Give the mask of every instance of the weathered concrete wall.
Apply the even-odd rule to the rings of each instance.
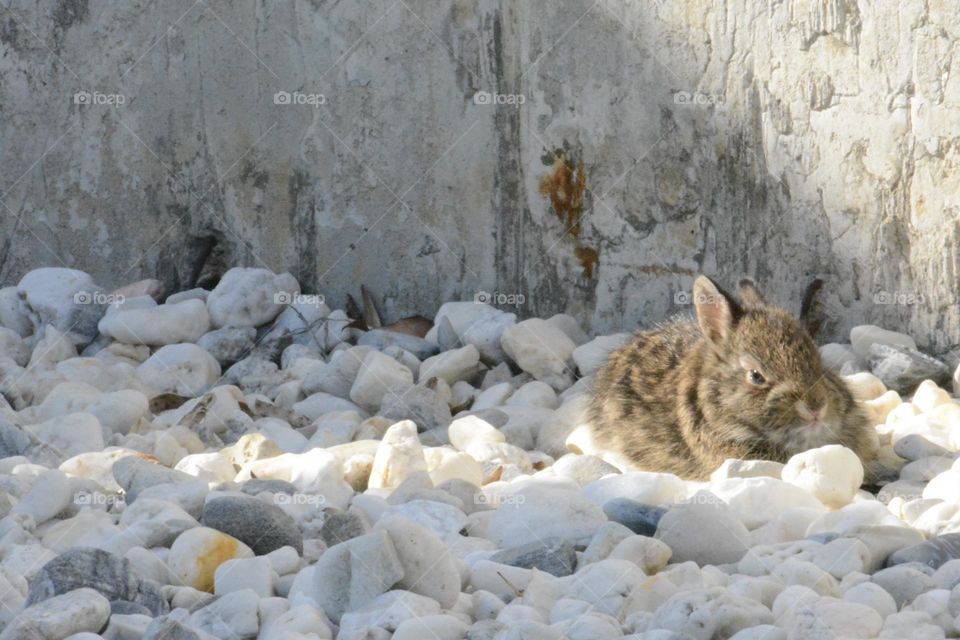
[[[219,261],[289,270],[336,305],[365,282],[388,319],[415,311],[430,315],[441,302],[485,291],[524,296],[521,315],[567,310],[595,331],[650,324],[681,308],[694,273],[704,271],[728,282],[750,273],[781,303],[797,306],[802,289],[815,274],[827,278],[828,335],[843,336],[851,325],[869,321],[908,331],[926,348],[943,352],[960,344],[958,285],[960,261],[960,10],[954,0],[656,0],[460,1],[194,0],[167,1],[15,0],[0,11],[0,188],[5,236],[0,275],[8,283],[38,264],[86,269],[106,286],[157,275],[174,287],[188,287]],[[325,104],[275,104],[278,90],[300,100]],[[485,94],[498,94],[506,104],[483,104]],[[78,104],[74,95],[92,93],[89,104]]]

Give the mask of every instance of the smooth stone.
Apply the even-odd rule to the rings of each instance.
[[[686,498],[687,492],[685,483],[678,477],[672,474],[640,471],[630,472],[608,476],[595,481],[583,487],[581,494],[588,500],[598,505],[605,505],[612,499],[625,498],[650,505],[666,505],[679,502]]]
[[[430,530],[401,516],[385,515],[376,522],[373,532],[386,531],[389,535],[403,569],[403,576],[395,586],[432,598],[446,608],[452,607],[460,593],[460,575],[457,563],[444,542]]]
[[[604,512],[609,519],[626,527],[636,534],[648,536],[652,536],[656,531],[661,518],[667,513],[667,509],[652,505],[645,504],[626,498],[614,498],[603,505]]]
[[[504,434],[490,423],[476,415],[468,415],[453,420],[448,427],[448,434],[451,445],[461,451],[467,451],[473,446],[480,443],[501,443],[506,441]]]
[[[269,559],[263,556],[254,558],[244,558],[228,560],[216,568],[214,579],[215,586],[214,593],[219,596],[246,589],[252,589],[260,598],[268,598],[273,596],[278,576],[276,574]]]
[[[223,496],[207,500],[204,506],[201,521],[203,525],[230,535],[250,547],[257,556],[263,555],[286,546],[294,547],[301,554],[303,550],[303,535],[293,518],[277,505],[268,503],[258,498],[241,496]]]
[[[391,640],[423,640],[427,638],[434,640],[460,640],[465,637],[470,626],[460,619],[452,615],[443,614],[441,615],[424,616],[406,620],[398,625]]]
[[[135,502],[127,505],[120,517],[119,523],[138,539],[144,547],[151,548],[159,546],[168,547],[182,532],[200,525],[198,521],[178,505],[170,501],[147,498],[140,498]]]
[[[894,452],[899,456],[909,461],[914,461],[930,457],[946,457],[953,454],[945,448],[931,441],[919,434],[909,434],[895,441],[894,444]]]
[[[767,477],[780,479],[784,464],[779,462],[764,460],[751,460],[727,459],[709,476],[712,482],[736,478],[744,478]]]
[[[423,385],[415,385],[405,392],[402,397],[391,394],[385,395],[378,414],[383,417],[394,421],[407,420],[412,420],[426,430],[444,428],[451,422],[452,416],[446,394],[435,389],[438,384],[438,379],[431,379]]]
[[[871,373],[867,371],[864,371],[844,376],[842,379],[855,399],[862,402],[870,401],[880,397],[887,392],[887,388],[881,380]]]
[[[104,429],[94,414],[86,413],[73,413],[25,427],[39,439],[68,457],[72,457],[84,453],[99,451],[105,448],[103,436]]]
[[[457,349],[442,352],[423,361],[420,366],[418,379],[422,383],[433,377],[441,378],[451,385],[459,381],[470,379],[479,369],[480,353],[474,345],[468,345]]]
[[[215,570],[229,559],[254,557],[254,553],[248,546],[233,537],[211,528],[197,527],[186,531],[178,537],[171,546],[168,556],[167,563],[172,574],[180,584],[202,591],[212,592],[214,587]]]
[[[790,458],[781,473],[783,480],[809,492],[827,506],[833,508],[838,508],[850,503],[863,481],[864,471],[859,458],[854,452],[841,445],[828,445],[796,454]]]
[[[0,356],[9,358],[15,362],[18,366],[23,367],[27,365],[30,359],[31,353],[30,349],[19,334],[17,332],[6,327],[0,327]]]
[[[131,503],[135,501],[141,492],[151,487],[164,484],[174,484],[185,483],[193,481],[194,477],[182,472],[171,469],[136,455],[129,455],[116,460],[111,467],[112,474],[118,485],[123,488],[126,501]]]
[[[0,635],[0,640],[54,640],[82,632],[98,632],[105,626],[111,614],[109,601],[101,594],[91,588],[79,588],[32,605],[19,613]]]
[[[101,299],[105,293],[86,272],[65,268],[47,267],[32,270],[23,276],[17,286],[17,291],[24,304],[24,308],[36,334],[47,325],[66,335],[73,344],[80,346],[88,344],[98,335],[97,324],[107,309]]]
[[[293,412],[309,421],[315,421],[330,413],[339,412],[354,412],[358,417],[367,415],[363,409],[351,401],[323,392],[317,392],[298,402],[292,406]]]
[[[122,308],[116,311],[107,313],[100,321],[98,327],[100,332],[124,344],[159,346],[180,343],[193,343],[210,330],[210,321],[205,302],[198,300],[189,300],[178,304],[166,304],[143,308]]]
[[[872,582],[862,582],[844,591],[842,599],[849,602],[853,602],[871,607],[875,610],[884,618],[897,612],[898,610],[897,604],[893,597],[884,588],[877,584]]]
[[[660,540],[642,535],[635,535],[624,539],[611,550],[607,557],[611,559],[622,559],[632,562],[641,568],[645,574],[650,575],[655,574],[664,568],[672,557],[672,550]]]
[[[886,386],[903,394],[910,393],[922,382],[928,379],[938,382],[949,380],[950,371],[946,364],[913,348],[875,344],[870,347],[869,359],[872,373],[882,380]]]
[[[358,339],[357,344],[368,346],[381,351],[388,346],[397,346],[411,353],[422,361],[438,353],[437,345],[426,340],[409,334],[378,328],[366,332]]]
[[[466,524],[468,518],[463,511],[455,506],[432,500],[413,499],[394,506],[387,510],[383,515],[398,515],[411,520],[432,531],[444,540],[456,537]]]
[[[174,393],[181,396],[196,397],[217,381],[221,373],[220,365],[211,355],[197,345],[188,343],[166,345],[159,349],[143,363],[137,367],[137,372],[145,384],[157,395],[164,393]]]
[[[602,509],[588,501],[574,491],[530,483],[516,488],[498,498],[499,506],[490,517],[485,537],[492,540],[501,548],[523,544],[555,536],[567,538],[575,542],[588,540],[599,526],[607,521]]]
[[[105,597],[107,601],[124,600],[145,606],[154,615],[162,615],[169,610],[168,604],[161,594],[157,583],[142,578],[134,571],[130,562],[111,553],[98,549],[75,547],[59,555],[45,564],[31,580],[29,593],[26,602],[28,606],[80,588],[91,588]]]
[[[618,468],[608,463],[598,456],[590,455],[581,455],[570,453],[556,460],[552,466],[553,471],[558,475],[572,480],[581,486],[585,486],[608,475],[622,473]]]
[[[215,637],[229,639],[255,637],[259,628],[259,597],[251,588],[232,592],[212,600],[204,606],[193,611],[188,619],[188,626]]]
[[[767,523],[789,509],[825,509],[820,501],[809,492],[795,485],[775,478],[765,477],[752,477],[713,481],[708,486],[709,491],[728,504],[732,511],[748,529],[754,529]]]
[[[854,526],[844,533],[844,537],[856,538],[865,544],[870,552],[871,563],[867,568],[868,572],[872,572],[884,566],[892,554],[900,550],[922,543],[925,535],[915,529],[904,527],[881,525]]]
[[[649,624],[650,628],[667,630],[686,635],[696,640],[709,640],[713,638],[729,638],[741,630],[760,624],[772,624],[773,617],[768,609],[761,603],[728,593],[721,587],[691,589],[673,595],[654,612]]]
[[[816,601],[800,606],[788,616],[790,620],[788,638],[792,640],[813,640],[821,638],[875,638],[883,625],[883,620],[874,609],[868,606],[831,598],[822,598]]]
[[[377,351],[371,351],[363,359],[349,392],[349,399],[368,412],[375,412],[382,404],[385,396],[389,394],[402,398],[404,393],[413,385],[413,374],[410,369],[389,356]]]
[[[407,620],[441,614],[441,607],[435,600],[412,592],[401,590],[393,590],[379,596],[364,606],[344,614],[340,621],[338,640],[389,640],[390,630],[394,630]],[[373,635],[376,630],[384,630],[382,635]]]
[[[938,536],[915,545],[900,549],[892,553],[887,560],[888,566],[892,566],[912,562],[923,564],[935,569],[952,560],[960,558],[960,533],[949,533]]]
[[[227,326],[205,333],[196,340],[196,344],[205,350],[220,363],[221,367],[227,367],[247,357],[255,347],[255,341],[257,332],[255,328],[250,326]]]
[[[695,495],[693,501],[671,507],[660,519],[654,536],[672,549],[674,562],[694,561],[699,565],[718,565],[738,562],[750,548],[749,532],[743,524],[724,503],[715,498],[713,502],[706,500],[697,500]],[[706,493],[701,491],[698,496]]]
[[[539,318],[531,318],[508,327],[502,334],[501,344],[505,353],[524,371],[531,374],[534,378],[545,382],[558,391],[565,389],[572,381],[572,353],[577,345],[563,331]]]
[[[894,599],[899,609],[910,602],[922,593],[938,587],[931,577],[913,568],[898,566],[893,566],[874,573],[871,577],[872,582],[884,588]]]
[[[606,362],[610,354],[629,340],[633,334],[625,333],[604,336],[599,336],[590,341],[576,347],[571,354],[581,376],[585,377],[595,374]]]
[[[207,297],[206,303],[209,311],[212,327],[217,328],[228,326],[259,326],[271,321],[278,316],[287,304],[293,303],[300,293],[300,288],[295,278],[288,272],[278,275],[266,269],[234,267],[227,271]]]
[[[492,562],[529,569],[535,568],[558,577],[572,575],[577,562],[577,555],[573,544],[567,539],[559,537],[551,537],[500,551],[487,558]]]
[[[30,488],[10,510],[11,515],[25,514],[30,515],[37,525],[45,523],[67,508],[72,498],[70,482],[65,474],[58,470],[54,469],[44,471],[35,479]]]
[[[478,350],[482,363],[493,366],[507,359],[502,347],[502,334],[516,323],[516,315],[512,313],[505,313],[501,312],[483,316],[464,329],[460,337],[461,344],[474,346]]]
[[[331,509],[327,509],[325,513],[323,524],[320,533],[322,539],[330,547],[363,535],[369,531],[369,527],[363,517],[352,511],[345,512]]]
[[[369,488],[381,488],[397,486],[412,473],[428,470],[422,446],[418,437],[416,424],[408,420],[404,420],[393,425],[388,429],[377,447],[368,483]]]
[[[48,467],[58,467],[63,461],[64,455],[53,447],[43,442],[29,431],[0,415],[0,459],[11,458],[22,456],[36,463]]]
[[[917,348],[916,342],[909,335],[883,329],[874,325],[859,325],[852,328],[850,332],[850,340],[852,348],[859,357],[865,358],[869,355],[871,346],[875,344],[903,346],[913,349]]]

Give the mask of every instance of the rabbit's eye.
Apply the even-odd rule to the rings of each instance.
[[[750,370],[747,375],[747,378],[750,383],[757,386],[760,386],[766,383],[766,379],[764,377],[759,371],[755,370]]]

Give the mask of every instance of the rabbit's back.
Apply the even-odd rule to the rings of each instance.
[[[692,372],[686,370],[697,362],[689,356],[700,340],[700,330],[692,320],[678,320],[652,330],[640,332],[624,345],[613,352],[595,377],[588,417],[595,440],[602,449],[618,452],[640,467],[690,476],[696,456],[678,428],[678,391]]]

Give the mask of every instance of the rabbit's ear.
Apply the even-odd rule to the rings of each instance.
[[[742,278],[738,284],[738,294],[742,302],[749,306],[764,306],[766,301],[753,280],[749,278]]]
[[[704,336],[711,342],[715,344],[724,340],[742,315],[742,310],[733,300],[730,296],[704,275],[696,279],[693,289],[693,296],[699,325]]]
[[[800,317],[801,322],[812,337],[816,337],[822,325],[822,307],[818,295],[824,283],[822,279],[816,277],[808,286],[804,294],[801,306]]]

